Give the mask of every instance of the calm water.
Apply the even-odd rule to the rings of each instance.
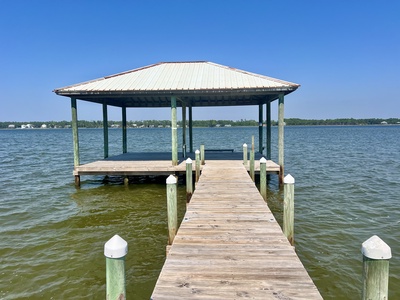
[[[123,237],[130,244],[127,259],[127,294],[130,299],[149,299],[165,257],[165,246],[167,241],[165,185],[158,183],[132,184],[126,187],[118,181],[103,185],[101,177],[82,177],[82,188],[77,190],[73,184],[72,168],[73,160],[71,130],[0,130],[1,193],[0,198],[0,299],[105,299],[105,259],[103,253],[104,243],[116,233]],[[400,263],[399,259],[400,219],[400,126],[377,126],[373,127],[286,127],[285,132],[285,171],[295,176],[295,227],[296,249],[303,263],[325,299],[360,299],[362,260],[360,251],[361,243],[374,234],[378,235],[391,246],[393,257],[390,262],[390,299],[400,299]],[[240,152],[243,143],[251,144],[251,136],[259,133],[257,128],[194,129],[196,147],[202,143],[208,148],[234,148]],[[170,129],[128,129],[128,151],[170,151]],[[102,158],[102,129],[84,129],[80,131],[81,163]],[[269,203],[277,218],[281,221],[282,195],[274,177],[269,186]],[[110,155],[119,154],[121,150],[121,130],[110,130]],[[277,161],[276,128],[273,128],[273,159]],[[180,186],[181,218],[185,204],[184,186]]]

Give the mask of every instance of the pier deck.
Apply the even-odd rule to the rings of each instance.
[[[217,161],[207,160],[184,218],[172,245],[152,295],[152,300],[169,299],[239,299],[243,298],[254,299],[323,299],[290,244],[284,235],[270,210],[247,173],[241,161]]]
[[[171,161],[171,153],[156,152],[154,153],[126,153],[74,167],[73,175],[105,175],[114,176],[157,175],[167,175],[184,173],[186,170],[186,163],[181,154],[178,166],[172,166]],[[206,160],[210,159],[215,160],[233,160],[242,161],[243,153],[236,152],[234,153],[206,153],[205,156]],[[277,164],[269,160],[267,163],[267,173],[272,174],[279,174],[281,168]],[[259,172],[259,160],[262,156],[257,153],[255,163],[255,173]],[[195,161],[195,157],[193,153],[188,153],[188,157]]]

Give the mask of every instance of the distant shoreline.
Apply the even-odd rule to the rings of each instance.
[[[343,119],[325,119],[323,120],[311,119],[286,118],[285,121],[285,126],[351,126],[374,125],[400,125],[400,118],[395,118],[383,119],[379,118],[361,119],[355,119],[351,118]],[[44,122],[34,121],[30,122],[0,122],[0,129],[31,129],[70,128],[71,126],[71,121],[48,121]],[[258,121],[241,119],[243,120],[193,120],[193,127],[197,128],[220,127],[252,127],[259,126]],[[144,121],[127,121],[127,128],[166,128],[170,127],[170,120],[146,120]],[[78,128],[103,128],[103,122],[98,120],[94,121],[78,120]],[[109,120],[108,125],[109,128],[119,128],[122,126],[122,122]],[[279,122],[275,121],[272,121],[272,126],[277,126]],[[178,126],[182,126],[182,122],[178,120]],[[186,124],[188,126],[188,120]],[[265,122],[263,124],[265,127]]]

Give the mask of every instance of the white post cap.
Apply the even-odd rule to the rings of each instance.
[[[197,149],[195,152],[195,154],[200,154],[200,151]]]
[[[288,175],[284,177],[284,184],[294,184],[295,182],[295,181],[294,177],[289,174]]]
[[[193,159],[189,158],[186,160],[186,164],[192,164],[192,160]]]
[[[383,259],[390,259],[392,256],[391,252],[391,248],[381,239],[376,235],[375,235],[370,238],[364,242],[362,244],[362,254],[366,257],[370,259],[380,260]]]
[[[244,142],[243,147],[247,147],[247,144],[245,143]]]
[[[263,163],[265,164],[267,161],[265,158],[266,157],[262,157],[260,160],[260,164]]]
[[[177,180],[175,176],[171,174],[167,179],[166,182],[166,184],[176,184],[177,182]]]
[[[104,255],[108,258],[120,258],[126,256],[126,255],[128,251],[128,246],[127,242],[118,235],[114,235],[109,241],[105,243],[104,250]]]

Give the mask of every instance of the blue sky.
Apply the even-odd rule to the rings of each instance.
[[[70,120],[70,100],[53,94],[52,89],[164,61],[205,60],[301,84],[299,89],[285,98],[285,117],[306,119],[391,117],[400,118],[400,103],[397,89],[400,85],[400,1],[323,1],[319,0],[297,1],[171,1],[99,1],[1,0],[0,5],[0,121],[29,121]],[[258,119],[258,107],[242,108],[194,109],[194,119]],[[169,109],[128,109],[128,120],[157,119],[170,119]],[[102,117],[100,105],[78,102],[78,118],[99,121]],[[120,110],[111,108],[109,112],[109,119],[120,120]],[[276,119],[276,105],[274,101],[272,118]]]

